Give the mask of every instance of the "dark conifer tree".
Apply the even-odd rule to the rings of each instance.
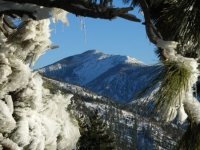
[[[102,120],[99,115],[97,110],[93,111],[95,112],[91,112],[91,114],[89,117],[88,122],[87,122],[81,118],[80,120],[79,118],[79,123],[81,136],[78,143],[78,149],[81,150],[114,150],[115,148],[115,141],[114,136],[111,135],[106,132],[106,125]]]

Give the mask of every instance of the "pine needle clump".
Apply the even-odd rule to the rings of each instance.
[[[179,61],[164,61],[163,64],[164,65],[162,73],[155,81],[159,82],[159,87],[158,91],[154,94],[153,99],[155,99],[154,108],[152,112],[153,115],[157,114],[161,116],[162,119],[166,121],[170,121],[174,119],[176,117],[177,111],[176,109],[181,105],[182,100],[183,96],[182,95],[189,90],[190,81],[192,73],[190,69],[183,63]]]

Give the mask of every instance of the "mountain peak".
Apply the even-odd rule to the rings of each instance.
[[[134,90],[137,86],[137,83],[141,80],[139,80],[134,84],[129,81],[138,78],[138,73],[142,68],[148,67],[144,63],[136,59],[129,56],[125,56],[108,54],[103,53],[98,50],[89,50],[84,53],[68,57],[64,59],[46,67],[39,69],[39,72],[65,80],[72,83],[87,87],[98,92],[102,94],[110,95],[111,92],[117,100],[129,101],[132,96]],[[113,91],[117,92],[114,95]],[[126,92],[130,92],[129,94]]]
[[[79,55],[81,59],[85,58],[89,58],[89,59],[93,58],[97,60],[108,59],[115,59],[115,61],[117,61],[127,63],[131,63],[143,65],[147,65],[141,61],[140,61],[135,58],[128,56],[119,55],[109,54],[104,53],[98,50],[92,49],[94,50],[88,50],[84,52],[83,53],[78,55],[78,57]]]
[[[92,49],[93,50],[88,50],[82,53],[83,54],[91,54],[102,53],[98,50]],[[80,53],[80,55],[81,55],[81,54]]]

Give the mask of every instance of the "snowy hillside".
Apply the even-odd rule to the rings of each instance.
[[[85,87],[100,94],[112,97],[116,100],[123,102],[130,102],[133,97],[135,93],[144,88],[146,81],[151,75],[151,70],[154,70],[154,67],[151,67],[136,59],[128,56],[124,56],[116,55],[105,54],[99,51],[95,50],[90,50],[81,54],[68,57],[57,62],[53,64],[40,69],[39,68],[39,72],[48,76],[54,77],[58,79],[62,79],[66,81],[71,83],[80,85]]]
[[[175,124],[171,123],[167,123],[159,122],[154,119],[150,119],[142,115],[136,114],[133,106],[124,104],[121,104],[107,98],[94,93],[86,89],[79,86],[50,79],[43,77],[45,85],[52,85],[52,89],[59,90],[63,92],[72,92],[74,96],[73,97],[71,106],[67,108],[75,115],[83,114],[87,117],[92,112],[89,110],[97,110],[107,124],[107,129],[112,132],[115,136],[116,149],[131,150],[141,149],[148,150],[171,150],[175,146],[177,141],[182,134],[183,130]]]
[[[106,98],[102,96],[89,90],[79,86],[65,82],[62,82],[48,78],[44,77],[43,78],[46,82],[50,82],[51,84],[55,84],[57,86],[58,90],[60,90],[64,89],[74,94],[75,93],[80,95],[83,96],[93,97],[95,99],[102,99],[102,100]]]

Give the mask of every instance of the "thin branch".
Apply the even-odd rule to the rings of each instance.
[[[144,14],[145,21],[146,22],[142,24],[144,24],[146,28],[146,32],[149,39],[153,44],[157,45],[158,41],[161,40],[162,40],[162,36],[161,35],[157,29],[152,22],[151,19],[148,5],[146,1],[147,0],[141,0],[140,3],[140,5]],[[166,53],[165,55],[165,49],[161,48],[161,52],[160,54],[165,61],[168,57]]]
[[[142,21],[135,16],[136,15],[128,14],[121,14],[117,17],[120,17],[128,20],[137,22],[141,22]]]
[[[149,39],[152,43],[156,45],[158,40],[161,38],[155,33],[157,33],[156,30],[156,28],[151,21],[151,19],[148,5],[145,0],[141,0],[140,3],[140,5],[144,14],[145,21],[144,25],[145,23],[146,31],[147,35]]]

